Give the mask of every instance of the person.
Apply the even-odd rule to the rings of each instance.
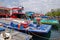
[[[37,23],[39,25],[41,25],[41,21],[40,23],[41,19],[40,17],[36,17]]]

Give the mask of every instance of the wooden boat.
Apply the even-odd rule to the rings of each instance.
[[[11,21],[9,25],[9,28],[11,28],[19,30],[31,32],[44,33],[48,33],[50,30],[52,26],[50,25],[43,24],[39,25],[35,24],[32,22],[31,21],[29,22],[22,20],[17,20],[15,19]]]
[[[53,24],[51,25],[55,24],[59,24],[59,21],[58,20],[50,19],[52,20],[48,19],[50,20],[46,19],[42,19],[40,22],[44,24]],[[36,22],[36,20],[33,21]]]

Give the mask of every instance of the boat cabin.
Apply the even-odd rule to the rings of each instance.
[[[0,18],[5,18],[9,16],[10,15],[10,11],[9,13],[10,9],[9,8],[1,7],[0,8]]]

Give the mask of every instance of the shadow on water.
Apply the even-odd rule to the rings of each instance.
[[[51,34],[51,31],[49,31],[49,33],[39,33],[39,34],[37,33],[35,36],[34,34],[31,35],[33,36],[32,38],[33,40],[49,40]],[[45,38],[42,38],[42,37],[45,37]],[[37,37],[36,35],[38,35]],[[48,39],[46,39],[47,37]],[[39,36],[40,36],[40,37]]]

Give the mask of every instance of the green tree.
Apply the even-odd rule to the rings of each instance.
[[[52,9],[50,12],[46,12],[48,13],[44,15],[51,16],[60,16],[60,9],[54,9],[56,10]]]

